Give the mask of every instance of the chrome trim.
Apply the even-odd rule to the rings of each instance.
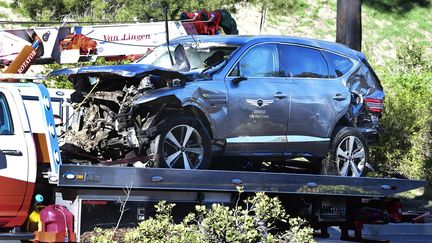
[[[283,135],[281,136],[244,136],[240,137],[228,138],[226,140],[227,143],[287,143],[287,137]]]
[[[330,141],[330,138],[324,138],[309,136],[292,135],[284,136],[286,135],[281,135],[279,136],[247,136],[228,138],[226,140],[227,143],[288,143],[309,142],[326,142]]]
[[[288,142],[292,143],[297,142],[326,142],[330,141],[330,138],[325,138],[310,136],[292,135],[288,135],[287,138]]]

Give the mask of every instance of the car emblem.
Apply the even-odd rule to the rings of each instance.
[[[275,100],[270,100],[256,99],[258,100],[252,99],[246,99],[246,102],[250,104],[251,105],[258,107],[264,107],[269,105],[273,103],[274,101]]]

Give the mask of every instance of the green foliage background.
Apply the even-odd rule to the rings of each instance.
[[[307,6],[302,0],[222,0],[162,0],[164,1],[156,0],[21,0],[15,2],[15,6],[21,8],[27,15],[36,20],[50,20],[61,21],[66,18],[78,21],[147,21],[150,19],[159,20],[163,19],[163,8],[168,5],[168,14],[171,19],[177,19],[181,11],[194,11],[201,9],[213,10],[223,8],[232,11],[236,11],[236,4],[247,3],[265,5],[272,11],[281,13],[287,10],[291,12],[301,7]]]
[[[397,173],[413,179],[425,179],[429,182],[427,194],[432,195],[429,190],[432,182],[432,62],[424,58],[424,47],[415,43],[410,42],[400,46],[397,56],[397,62],[390,68],[386,68],[382,67],[378,70],[386,93],[385,104],[385,110],[381,122],[383,130],[381,134],[380,141],[376,146],[372,147],[372,158],[381,170],[390,173]]]

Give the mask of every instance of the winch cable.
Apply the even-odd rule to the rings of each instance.
[[[72,114],[68,119],[68,120],[72,117],[73,117],[74,114],[77,113],[77,112],[80,108],[93,92],[99,83],[99,80],[98,80],[89,92],[84,98],[78,105],[74,110]]]

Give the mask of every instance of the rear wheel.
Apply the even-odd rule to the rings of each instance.
[[[357,130],[351,127],[343,127],[337,131],[331,142],[330,155],[322,163],[321,174],[335,175],[357,177],[365,176],[367,172],[367,165],[369,157],[368,146],[364,136]]]
[[[200,122],[196,118],[180,116],[178,117],[172,117],[167,119],[161,123],[159,135],[155,138],[150,147],[150,154],[153,154],[154,166],[157,167],[169,168],[188,169],[203,169],[208,168],[211,160],[211,141],[207,131]]]

